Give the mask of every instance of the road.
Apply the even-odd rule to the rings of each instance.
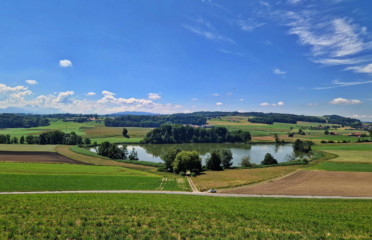
[[[295,195],[270,195],[248,194],[234,194],[218,193],[194,192],[188,192],[166,191],[153,191],[119,190],[102,190],[96,191],[46,191],[24,192],[0,192],[0,195],[16,195],[39,194],[76,194],[80,193],[99,194],[109,193],[116,194],[156,194],[179,195],[188,195],[199,196],[222,197],[230,197],[251,198],[255,198],[259,197],[264,198],[291,198],[314,199],[365,199],[372,200],[372,197],[357,197],[335,196],[317,196]]]

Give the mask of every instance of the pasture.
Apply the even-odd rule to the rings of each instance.
[[[120,167],[108,166],[94,166],[84,165],[62,164],[19,163],[0,163],[0,191],[47,191],[70,190],[176,190],[188,191],[190,188],[185,178],[169,177],[165,177],[160,175],[142,171]]]
[[[371,237],[370,229],[372,205],[370,200],[269,199],[192,196],[143,194],[61,194],[57,195],[1,195],[0,216],[0,239],[25,239],[29,238],[42,239],[193,239],[346,239],[367,239]]]

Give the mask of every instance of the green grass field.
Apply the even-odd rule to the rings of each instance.
[[[372,151],[372,143],[354,143],[352,144],[322,144],[316,145],[312,148],[315,150],[340,150],[347,151],[345,150],[356,151]]]
[[[370,163],[349,163],[333,162],[325,161],[327,162],[322,162],[316,165],[310,167],[309,169],[316,170],[335,171],[342,171],[361,172],[372,172],[372,164]]]
[[[181,190],[188,191],[190,188],[186,178],[170,177],[166,177],[153,173],[120,167],[108,166],[93,166],[83,165],[61,164],[16,163],[0,163],[0,191],[28,191],[87,190]]]
[[[1,203],[0,208],[0,239],[7,239],[367,239],[371,239],[370,224],[372,220],[372,205],[370,200],[335,200],[301,199],[231,198],[194,196],[142,194],[64,194],[60,195],[16,195],[0,196]]]

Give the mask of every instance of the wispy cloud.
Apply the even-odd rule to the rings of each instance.
[[[335,79],[332,83],[334,84],[330,86],[320,87],[313,88],[316,90],[320,90],[336,88],[343,87],[347,87],[359,85],[368,84],[372,83],[372,80],[363,81],[349,82],[343,82],[336,80]]]
[[[258,22],[257,20],[250,18],[243,20],[241,19],[237,20],[237,23],[241,30],[246,31],[252,31],[257,28],[261,27],[265,25],[266,24],[262,22]]]
[[[217,32],[211,29],[203,29],[200,27],[193,26],[185,24],[184,23],[183,27],[193,33],[203,37],[208,40],[218,41],[222,41],[230,43],[235,43],[235,41],[228,37],[226,37],[217,33]]]
[[[213,93],[212,96],[217,97],[221,95],[217,93]]]
[[[222,102],[218,102],[217,101],[216,106],[222,106],[224,104]]]
[[[156,100],[161,98],[160,94],[156,93],[149,93],[148,96],[148,98],[152,100]]]
[[[94,92],[89,92],[85,95],[89,96],[93,96],[97,94]]]
[[[351,70],[358,73],[365,73],[372,74],[372,63],[370,63],[370,64],[362,66],[358,66],[348,67],[344,70]]]

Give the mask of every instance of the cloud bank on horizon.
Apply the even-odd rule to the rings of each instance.
[[[109,113],[132,111],[167,113],[216,110],[221,111],[250,111],[281,112],[313,115],[336,114],[358,117],[363,120],[372,120],[372,35],[370,31],[372,27],[372,2],[357,0],[333,0],[319,2],[315,0],[251,1],[238,0],[233,2],[217,0],[205,0],[185,1],[178,4],[147,2],[118,2],[112,5],[96,2],[74,4],[70,2],[62,2],[57,9],[54,3],[46,4],[41,0],[36,0],[31,3],[24,0],[22,5],[7,1],[0,3],[0,20],[8,23],[9,28],[0,27],[7,38],[0,38],[0,111],[5,112],[11,108],[36,112]],[[30,8],[34,9],[26,16],[20,13]],[[76,11],[66,11],[73,6]]]

